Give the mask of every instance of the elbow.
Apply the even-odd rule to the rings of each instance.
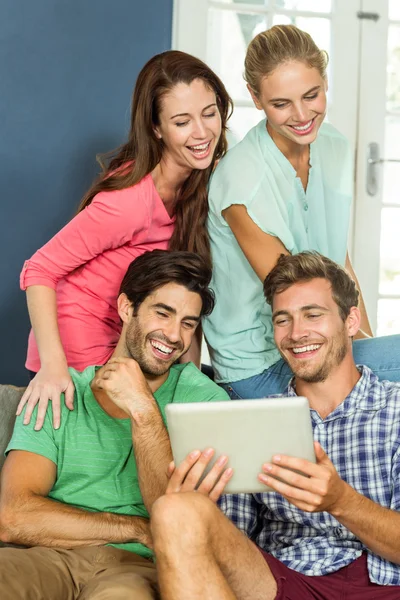
[[[19,544],[18,534],[17,533],[20,529],[18,522],[18,511],[15,507],[1,506],[0,509],[0,541],[7,544],[12,543]]]

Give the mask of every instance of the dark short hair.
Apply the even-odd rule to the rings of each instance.
[[[143,301],[158,288],[169,283],[176,283],[195,293],[200,295],[202,302],[201,316],[209,315],[213,310],[215,301],[213,291],[209,288],[212,272],[203,258],[191,252],[181,251],[153,250],[141,255],[131,262],[121,284],[120,293],[126,294],[136,312]]]
[[[313,251],[306,251],[293,255],[281,255],[276,265],[267,276],[264,282],[264,294],[268,303],[272,305],[274,296],[284,291],[294,284],[309,281],[316,278],[326,279],[331,285],[333,299],[338,306],[340,315],[344,322],[348,316],[351,308],[358,305],[359,293],[353,280],[346,270],[333,261],[317,252]]]

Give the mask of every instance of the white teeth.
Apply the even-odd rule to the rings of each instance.
[[[203,155],[207,155],[209,148],[211,142],[207,142],[202,144],[194,146],[188,146],[189,150],[193,153],[200,157]]]
[[[296,130],[300,131],[304,131],[308,129],[311,125],[312,124],[312,120],[310,120],[306,125],[302,126],[296,126],[292,125],[291,127],[295,129]]]
[[[318,349],[320,346],[320,344],[313,344],[315,345],[310,345],[302,347],[292,348],[292,351],[296,354],[312,351]]]
[[[162,352],[166,354],[171,354],[173,351],[174,350],[164,345],[160,342],[156,341],[151,341],[152,346],[156,348]]]
[[[207,148],[209,144],[209,142],[207,142],[201,145],[191,146],[192,149],[197,150],[203,150]]]

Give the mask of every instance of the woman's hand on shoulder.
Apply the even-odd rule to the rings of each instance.
[[[58,365],[56,364],[49,367],[42,367],[29,384],[17,408],[17,415],[20,415],[26,404],[26,409],[23,422],[25,425],[29,424],[34,408],[38,403],[38,409],[36,423],[34,429],[39,431],[43,425],[49,400],[52,400],[53,420],[53,425],[55,429],[59,429],[61,417],[60,397],[63,392],[66,406],[71,410],[73,409],[74,392],[75,390],[71,376],[66,365]]]
[[[280,239],[263,231],[253,220],[250,216],[245,205],[234,204],[222,211],[222,215],[232,231],[242,251],[258,277],[263,282],[276,263],[281,254],[288,254],[288,251]]]

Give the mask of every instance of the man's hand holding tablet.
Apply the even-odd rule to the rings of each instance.
[[[175,463],[184,473],[185,467],[187,480],[177,477],[176,482],[181,481],[186,490],[195,490],[197,485],[192,482],[199,481],[200,475],[196,476],[202,469],[207,477],[208,469],[213,469],[215,458],[227,457],[227,461],[221,466],[233,468],[233,473],[225,483],[224,493],[249,493],[275,491],[275,486],[260,478],[264,464],[272,462],[272,457],[278,454],[315,464],[315,453],[309,406],[307,399],[302,397],[280,397],[258,400],[253,400],[169,404],[166,408],[166,413],[171,444]],[[199,462],[193,472],[189,474],[188,457],[196,449],[204,452],[213,447],[214,454],[190,459]],[[215,471],[206,485],[209,486],[214,481]],[[270,478],[277,476],[272,472]]]

